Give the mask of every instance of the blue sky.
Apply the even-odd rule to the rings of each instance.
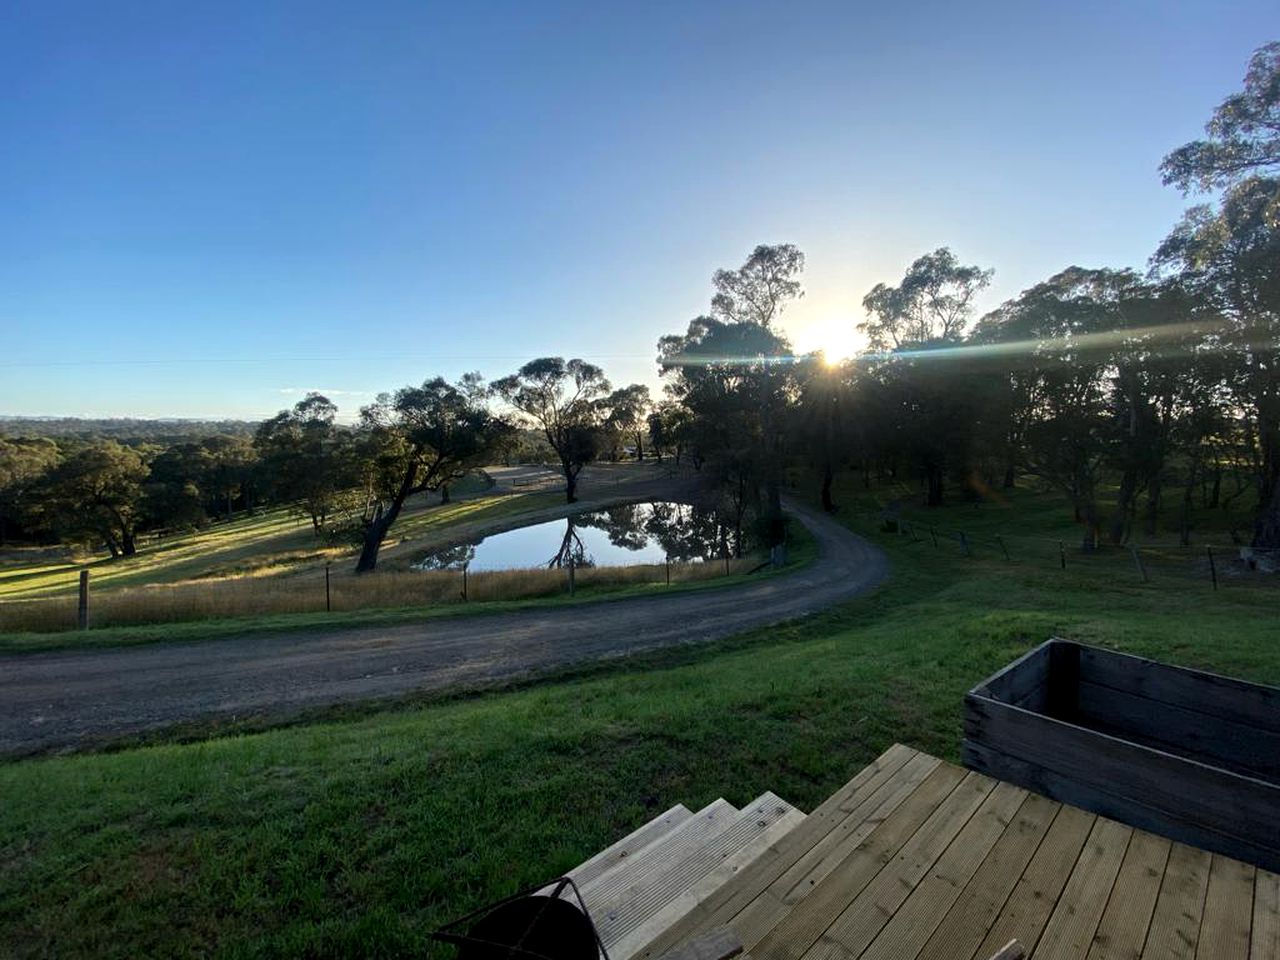
[[[1156,165],[1166,151],[1198,135],[1214,105],[1239,87],[1250,51],[1280,34],[1274,1],[1250,3],[483,3],[129,3],[8,0],[0,15],[0,414],[264,417],[319,388],[351,415],[378,391],[475,368],[495,379],[536,355],[589,356],[617,382],[656,382],[655,341],[706,309],[713,270],[738,265],[757,242],[795,242],[807,253],[806,297],[784,324],[798,347],[847,346],[870,286],[896,280],[914,257],[941,245],[997,272],[985,308],[1068,265],[1141,266],[1188,201],[1160,183]]]

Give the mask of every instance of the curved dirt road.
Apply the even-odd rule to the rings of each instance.
[[[0,657],[0,753],[13,754],[69,747],[200,719],[241,717],[518,677],[557,666],[676,644],[708,641],[812,613],[871,589],[888,577],[889,563],[881,551],[818,512],[791,503],[788,507],[819,541],[820,561],[796,572],[737,587],[501,614],[468,616],[400,626],[258,636],[237,639]]]

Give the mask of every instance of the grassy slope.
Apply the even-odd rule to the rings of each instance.
[[[229,956],[417,955],[431,926],[484,901],[557,873],[675,801],[697,806],[721,795],[740,804],[768,787],[808,809],[891,742],[900,739],[945,757],[957,756],[961,695],[975,681],[1049,634],[1065,635],[1271,682],[1280,682],[1280,648],[1274,643],[1274,595],[1243,589],[1211,593],[1206,583],[1142,584],[1072,564],[1065,573],[1047,564],[1007,563],[984,550],[972,559],[901,538],[876,536],[895,559],[895,579],[877,594],[805,622],[718,644],[615,663],[518,690],[444,702],[427,702],[252,735],[98,755],[27,761],[0,767],[0,953],[72,956],[186,955],[215,950]],[[1039,509],[1033,500],[1010,507],[1012,517]]]

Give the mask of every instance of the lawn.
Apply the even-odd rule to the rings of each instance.
[[[873,500],[851,486],[839,492],[849,523],[883,545],[896,565],[893,580],[877,593],[815,618],[719,643],[612,662],[502,692],[337,712],[313,723],[201,742],[11,763],[0,767],[0,954],[23,956],[418,956],[436,923],[564,870],[677,800],[695,807],[721,795],[740,805],[768,788],[808,810],[896,739],[953,760],[958,754],[961,696],[976,680],[1050,635],[1065,636],[1274,683],[1280,681],[1276,592],[1230,583],[1215,593],[1207,580],[1118,577],[1072,558],[1066,569],[980,549],[968,558],[954,544],[876,532]],[[1020,493],[1000,509],[1012,525],[1044,508],[1045,499]],[[953,528],[980,510],[961,504],[931,513],[930,521]]]

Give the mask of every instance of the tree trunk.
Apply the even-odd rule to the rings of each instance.
[[[577,489],[577,473],[567,466],[565,467],[566,487],[566,502],[571,504],[577,501],[576,493]]]
[[[1006,465],[1002,485],[1003,489],[1009,490],[1015,488],[1016,473],[1015,466],[1012,462]]]
[[[643,461],[644,457],[644,450],[641,432],[638,429],[635,434],[637,449],[637,461]]]
[[[1100,524],[1097,515],[1096,505],[1091,502],[1082,506],[1080,511],[1084,524],[1084,532],[1082,542],[1082,551],[1086,553],[1093,553],[1096,548]]]
[[[1280,482],[1272,482],[1269,501],[1260,512],[1255,523],[1252,547],[1271,550],[1280,549]]]
[[[1151,478],[1148,484],[1145,531],[1148,536],[1152,536],[1156,534],[1159,523],[1159,513],[1162,495],[1162,479],[1159,473],[1155,473]]]
[[[441,505],[449,504],[451,502],[448,483],[441,486]]]
[[[1182,506],[1180,528],[1180,545],[1185,547],[1190,545],[1191,515],[1193,500],[1193,494],[1197,480],[1194,469],[1189,475],[1185,486]]]
[[[1109,534],[1110,543],[1114,545],[1120,545],[1124,543],[1136,492],[1137,480],[1136,470],[1131,467],[1125,470],[1121,477],[1117,498],[1116,508],[1112,518]]]
[[[124,557],[129,557],[135,556],[137,552],[135,536],[132,530],[126,530],[122,531],[121,544],[121,551]]]
[[[225,504],[225,515],[228,522],[232,521],[232,513],[233,515],[232,505],[233,501],[231,488],[229,486],[226,491]]]
[[[836,509],[832,496],[833,472],[832,465],[829,459],[824,464],[821,492],[822,509],[827,512],[832,512]]]
[[[409,496],[421,489],[416,483],[417,477],[417,467],[409,467],[396,494],[389,507],[384,510],[381,501],[377,504],[372,518],[366,526],[363,544],[354,572],[359,574],[373,571],[376,567],[381,545]],[[430,479],[428,475],[421,486],[426,486]]]

